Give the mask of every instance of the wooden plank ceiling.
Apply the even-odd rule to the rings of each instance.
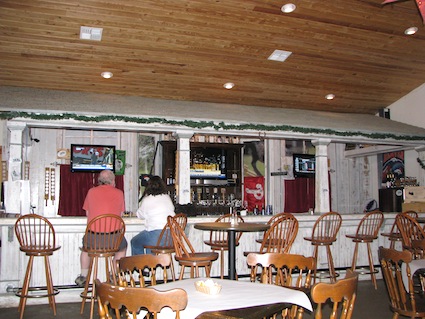
[[[171,100],[212,102],[232,104],[372,114],[394,102],[425,82],[425,29],[414,0],[381,6],[382,0],[292,0],[297,7],[294,12],[285,15],[281,10],[283,0],[165,0],[84,0],[0,0],[0,85],[139,96]],[[80,40],[80,26],[103,27],[102,41]],[[275,49],[293,52],[285,62],[270,61],[268,58]],[[412,36],[406,36],[403,31],[410,26],[418,27],[418,32]],[[103,71],[113,71],[112,79],[104,79],[99,75]],[[235,87],[229,91],[223,88],[225,82],[235,82]],[[335,94],[335,100],[325,100],[327,93]]]

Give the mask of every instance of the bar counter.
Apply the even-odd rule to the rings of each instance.
[[[86,226],[86,217],[48,217],[55,229],[58,243],[61,247],[50,259],[51,263],[54,286],[74,285],[74,280],[80,272],[80,263],[79,258],[81,242]],[[0,218],[1,239],[0,268],[0,293],[5,293],[7,289],[21,287],[27,261],[25,255],[19,251],[19,246],[14,231],[14,225],[17,218],[11,217]],[[351,266],[354,244],[345,235],[355,233],[359,222],[364,214],[342,214],[342,227],[339,232],[337,241],[331,247],[336,268],[347,268]],[[300,223],[297,237],[291,249],[291,253],[311,256],[313,252],[313,246],[302,238],[311,235],[314,223],[319,215],[303,214],[294,214]],[[236,270],[239,275],[244,275],[249,273],[243,254],[244,251],[257,251],[261,245],[255,241],[261,233],[244,233],[236,250]],[[198,230],[193,227],[195,223],[214,221],[219,216],[200,216],[196,217],[189,217],[186,232],[196,251],[210,251],[209,247],[202,242],[209,237],[209,232]],[[125,237],[130,245],[130,239],[144,229],[144,221],[134,217],[124,217],[126,224],[126,232]],[[381,236],[372,244],[374,262],[378,265],[377,252],[380,245],[389,246],[388,238]],[[44,277],[40,272],[44,269],[35,263],[32,282],[32,286],[42,286],[46,284],[38,279]],[[396,213],[385,213],[385,220],[380,232],[389,232],[394,221]],[[366,246],[359,249],[358,265],[368,265]],[[271,216],[244,216],[244,221],[257,222],[267,222]],[[319,249],[319,268],[326,268],[325,250]],[[220,276],[220,266],[218,260],[212,264],[211,276]],[[227,254],[225,254],[225,265],[227,265]],[[179,270],[178,264],[175,262],[175,269]],[[132,253],[128,246],[127,255]],[[363,279],[368,279],[370,275],[365,275]]]

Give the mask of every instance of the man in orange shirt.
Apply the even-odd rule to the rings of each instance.
[[[113,214],[121,216],[125,209],[124,195],[123,192],[115,187],[115,176],[113,172],[109,170],[104,170],[99,174],[98,181],[98,186],[90,189],[87,194],[82,208],[86,211],[88,222],[100,215],[107,214]],[[75,283],[82,288],[85,284],[90,262],[90,258],[87,253],[83,251],[80,256],[81,268],[81,274],[76,278]],[[127,243],[125,236],[121,243],[119,251],[114,255],[114,260],[118,260],[126,255]]]

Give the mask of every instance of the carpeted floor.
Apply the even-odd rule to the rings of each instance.
[[[392,318],[392,313],[389,309],[388,302],[388,298],[384,283],[382,280],[378,280],[378,288],[376,291],[370,281],[360,281],[358,287],[358,294],[353,316],[353,319],[377,319]],[[47,304],[39,305],[29,305],[25,308],[24,319],[71,319],[79,318],[84,319],[89,318],[90,303],[86,303],[83,315],[80,315],[81,302],[73,302],[71,303],[57,303],[57,316],[55,317],[52,311]],[[10,308],[0,308],[0,317],[6,319],[19,319],[19,314],[16,307]],[[313,319],[313,314],[306,312],[304,315],[304,319]],[[96,308],[94,318],[98,318],[97,310]]]

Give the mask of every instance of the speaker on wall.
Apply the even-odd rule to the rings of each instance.
[[[379,109],[379,116],[385,118],[390,119],[390,110],[386,108],[381,108],[383,109]]]

